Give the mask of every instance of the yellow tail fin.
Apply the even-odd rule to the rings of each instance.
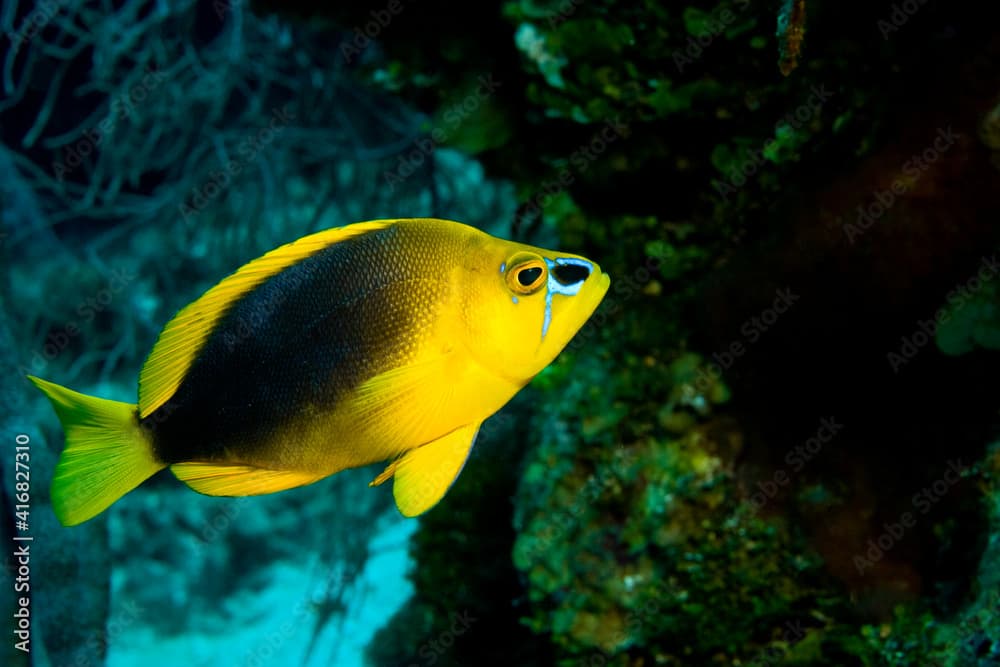
[[[51,488],[51,502],[57,518],[65,526],[75,525],[91,519],[166,465],[155,459],[151,443],[138,425],[136,405],[88,396],[33,376],[27,376],[49,398],[63,426],[66,445],[56,467]]]

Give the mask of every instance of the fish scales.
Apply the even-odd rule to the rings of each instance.
[[[141,422],[150,427],[157,457],[168,463],[189,460],[223,460],[235,452],[251,460],[270,453],[271,449],[287,439],[280,436],[297,422],[333,407],[363,381],[383,371],[410,361],[431,324],[435,303],[447,297],[447,281],[427,279],[432,253],[443,267],[454,261],[457,249],[431,230],[396,225],[330,246],[272,276],[236,302],[209,338],[173,397]]]

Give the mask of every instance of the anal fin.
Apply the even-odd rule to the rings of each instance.
[[[201,462],[184,462],[171,465],[171,470],[180,480],[199,493],[216,496],[242,496],[267,494],[309,484],[324,476],[299,471],[273,470],[248,465]]]
[[[400,459],[395,460],[390,462],[383,471],[373,481],[369,483],[369,487],[379,486],[390,479],[394,474]]]
[[[403,516],[414,517],[427,511],[442,499],[460,473],[470,453],[481,423],[475,423],[460,428],[438,439],[410,451],[391,463],[372,483],[378,484],[386,480],[390,474],[394,476],[393,494],[398,508]]]

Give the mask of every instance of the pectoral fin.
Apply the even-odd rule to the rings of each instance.
[[[178,478],[194,490],[207,495],[222,496],[242,496],[267,494],[309,484],[319,479],[323,476],[295,471],[273,470],[238,464],[225,464],[198,462],[185,462],[172,465],[171,470]]]
[[[365,424],[365,430],[374,434],[373,439],[379,443],[379,454],[387,458],[395,457],[410,450],[415,443],[425,442],[460,420],[455,415],[463,410],[461,398],[456,396],[449,366],[454,362],[449,354],[438,356],[393,369],[370,379],[357,388],[346,411],[355,416],[359,424]]]
[[[474,443],[480,424],[476,423],[462,427],[441,438],[409,451],[399,459],[393,462],[373,481],[373,485],[381,483],[391,476],[395,478],[393,492],[398,509],[404,516],[414,517],[424,513],[440,501],[462,470]]]

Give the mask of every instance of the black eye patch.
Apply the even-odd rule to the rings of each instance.
[[[518,282],[523,286],[528,287],[534,284],[542,274],[542,269],[539,267],[529,267],[518,272],[517,277]]]
[[[590,274],[590,270],[585,266],[578,264],[557,264],[551,271],[553,275],[559,283],[565,286],[573,285],[587,279]]]

